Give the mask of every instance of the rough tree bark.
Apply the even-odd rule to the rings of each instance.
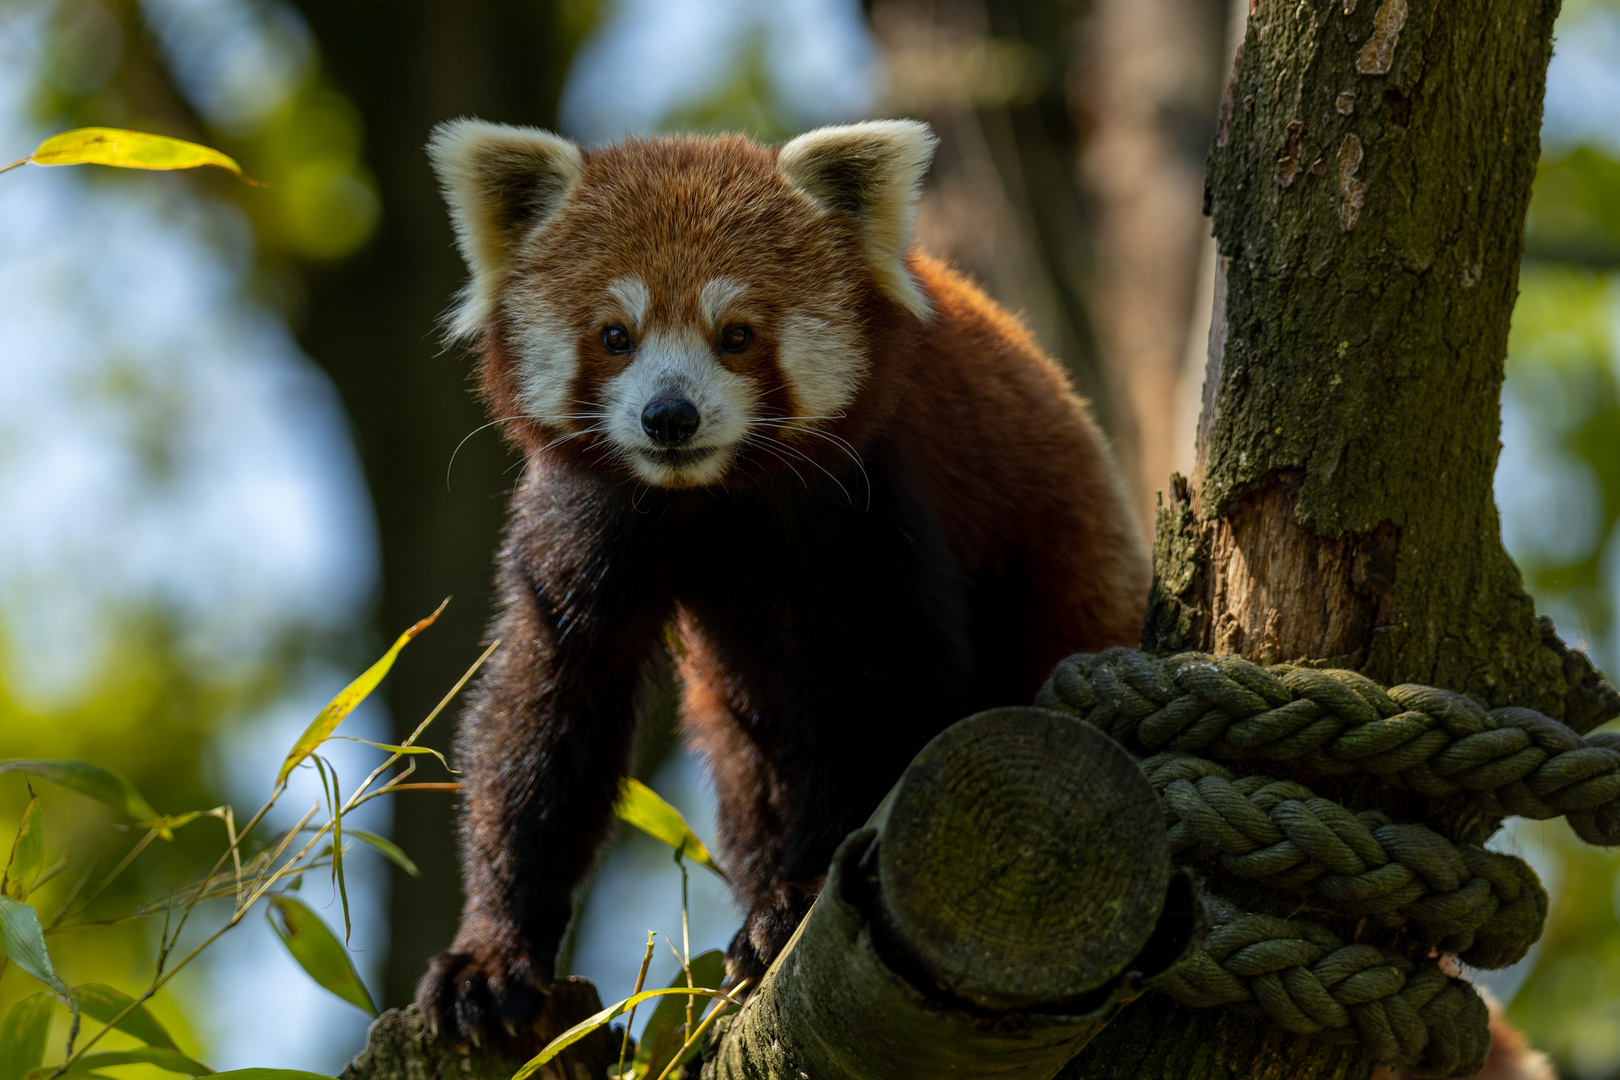
[[[1586,729],[1600,712],[1590,670],[1542,625],[1502,544],[1492,486],[1499,445],[1499,400],[1557,0],[1501,6],[1482,0],[1260,0],[1252,15],[1222,111],[1205,191],[1221,255],[1194,477],[1176,480],[1158,522],[1155,583],[1143,644],[1160,651],[1198,649],[1270,662],[1307,658],[1356,669],[1384,682],[1424,682],[1469,693],[1485,703],[1530,705]],[[1095,1041],[1063,1074],[1066,1078],[1365,1077],[1372,1067],[1357,1055],[1269,1032],[1234,1014],[1194,1012],[1157,1000],[1136,1007]],[[1481,840],[1496,825],[1407,804],[1405,817],[1433,814],[1453,832]],[[1380,792],[1363,785],[1343,797],[1381,802]]]
[[[948,729],[920,752],[867,828],[850,835],[835,857],[824,891],[783,954],[724,1032],[702,1074],[708,1080],[794,1080],[806,1076],[903,1080],[992,1073],[1013,1080],[1047,1080],[1128,1001],[1177,964],[1194,940],[1195,906],[1187,879],[1171,872],[1163,815],[1134,760],[1098,730],[1039,708],[1005,708],[979,714]]]

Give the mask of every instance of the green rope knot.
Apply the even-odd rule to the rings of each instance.
[[[1172,751],[1143,761],[1143,770],[1163,799],[1172,851],[1180,854],[1196,847],[1213,848],[1226,871],[1283,890],[1308,891],[1328,910],[1347,917],[1366,917],[1389,929],[1411,923],[1413,939],[1482,968],[1500,968],[1520,960],[1540,935],[1547,911],[1547,895],[1530,867],[1520,859],[1449,840],[1422,825],[1394,824],[1377,810],[1354,813],[1296,783],[1257,775],[1238,779],[1216,762]]]
[[[1265,1016],[1285,1029],[1339,1043],[1359,1043],[1381,1064],[1405,1066],[1417,1075],[1465,1077],[1481,1070],[1489,1047],[1488,1010],[1470,983],[1446,974],[1432,960],[1418,963],[1368,945],[1347,945],[1325,928],[1309,922],[1242,913],[1211,897],[1207,902],[1216,924],[1202,946],[1163,987],[1177,1002],[1194,1007],[1226,1006]]]
[[[1356,672],[1279,665],[1268,669],[1239,658],[1187,653],[1161,658],[1118,647],[1102,653],[1075,655],[1059,663],[1035,703],[1079,716],[1139,753],[1178,749],[1222,760],[1294,760],[1324,774],[1369,773],[1433,798],[1465,792],[1490,816],[1518,815],[1541,821],[1563,815],[1583,841],[1604,846],[1620,845],[1620,735],[1581,735],[1546,715],[1519,706],[1488,710],[1462,694],[1408,683],[1385,690]]]

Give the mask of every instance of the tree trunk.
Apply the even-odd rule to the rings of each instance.
[[[442,350],[436,318],[465,277],[423,148],[433,124],[462,115],[552,127],[562,79],[583,26],[572,26],[551,0],[466,0],[450,5],[423,0],[331,2],[299,0],[334,80],[363,114],[367,162],[376,173],[384,211],[377,234],[361,255],[309,276],[309,312],[300,336],[305,349],[332,375],[348,410],[375,507],[381,550],[383,588],[377,623],[387,640],[453,593],[455,602],[384,687],[398,739],[408,734],[473,660],[490,607],[492,560],[515,461],[491,430],[456,447],[487,419],[470,389],[470,368],[460,349]],[[391,869],[390,940],[382,997],[390,1005],[408,1002],[429,955],[450,944],[461,903],[450,799],[430,796],[395,801],[394,832],[407,838],[421,878]],[[448,715],[424,741],[443,750],[454,726]]]
[[[1501,541],[1492,485],[1499,444],[1499,400],[1557,0],[1502,6],[1479,0],[1262,0],[1254,9],[1222,111],[1205,194],[1221,253],[1194,477],[1176,480],[1159,520],[1145,647],[1163,652],[1196,649],[1270,662],[1305,658],[1359,670],[1384,683],[1421,682],[1464,691],[1491,705],[1522,704],[1575,721],[1591,712],[1577,684],[1590,681],[1543,632]],[[1095,1040],[1064,1077],[1362,1077],[1372,1070],[1365,1057],[1265,1031],[1236,1013],[1200,1013],[1156,1000],[1134,1010]],[[1357,797],[1391,809],[1387,796],[1360,784]],[[1438,814],[1408,801],[1404,817]]]

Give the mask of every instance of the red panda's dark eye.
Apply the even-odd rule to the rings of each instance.
[[[625,328],[616,324],[612,324],[605,327],[602,332],[602,340],[605,347],[616,353],[628,352],[633,345],[629,334]]]
[[[739,353],[748,347],[752,340],[753,332],[748,326],[740,324],[733,324],[726,327],[721,334],[720,346],[723,351],[734,353]]]

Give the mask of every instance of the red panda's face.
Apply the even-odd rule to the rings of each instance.
[[[872,363],[864,345],[864,301],[878,290],[920,316],[928,306],[903,264],[915,187],[931,144],[921,124],[862,125],[804,136],[776,152],[742,138],[637,140],[585,153],[551,135],[463,122],[440,129],[431,148],[456,214],[462,246],[475,273],[455,329],[498,336],[500,394],[552,445],[570,443],[595,450],[595,460],[658,486],[712,485],[804,458],[794,443],[832,437],[816,431],[843,416]]]

